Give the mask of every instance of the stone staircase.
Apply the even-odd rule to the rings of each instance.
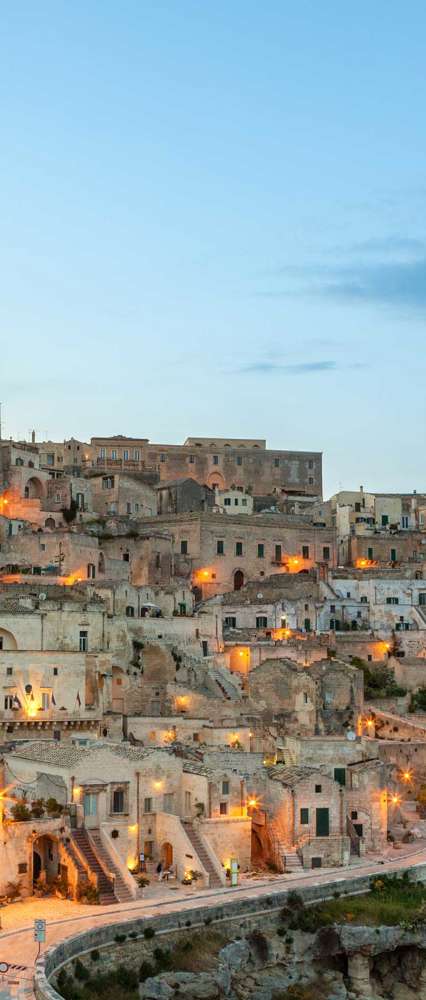
[[[301,859],[295,848],[291,849],[287,848],[285,850],[284,858],[285,872],[291,873],[294,872],[299,872],[303,871],[303,867]]]
[[[79,828],[71,832],[72,844],[75,853],[84,859],[85,866],[89,873],[96,877],[100,903],[105,906],[119,901],[114,892],[113,882],[107,874],[97,857],[86,828]]]
[[[114,875],[114,894],[120,903],[133,901],[134,897],[123,878],[118,866],[112,858],[105,846],[99,831],[93,830],[89,836],[95,848],[97,858],[99,859],[103,867]]]
[[[182,825],[197,855],[205,870],[209,875],[209,888],[215,888],[222,887],[222,883],[216,870],[198,833],[193,827],[191,821],[181,821]]]
[[[79,881],[84,881],[87,873],[86,869],[82,863],[78,854],[71,840],[65,839],[62,842],[62,846],[67,856],[77,871]]]

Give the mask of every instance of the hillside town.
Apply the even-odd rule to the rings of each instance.
[[[207,889],[314,868],[357,867],[362,859],[395,856],[407,844],[426,843],[426,495],[369,493],[363,487],[322,498],[322,454],[269,450],[264,440],[188,438],[183,445],[157,445],[120,435],[62,442],[37,441],[35,431],[30,442],[0,441],[0,705],[3,849],[0,858],[0,894],[5,897],[55,894],[101,904],[131,901],[160,880]]]

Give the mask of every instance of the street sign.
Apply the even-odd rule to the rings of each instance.
[[[0,974],[4,974],[8,972],[9,968],[9,963],[5,962],[0,962]]]
[[[45,942],[46,938],[46,919],[34,919],[34,941],[41,943]]]

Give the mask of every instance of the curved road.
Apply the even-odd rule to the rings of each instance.
[[[426,864],[426,846],[418,847],[413,846],[408,853],[387,856],[385,860],[371,859],[349,867],[307,871],[302,874],[283,875],[263,880],[242,882],[238,887],[199,891],[189,896],[174,891],[164,898],[139,900],[135,902],[96,908],[82,914],[50,920],[47,924],[47,940],[43,948],[47,948],[94,925],[103,925],[141,916],[152,918],[161,913],[181,912],[193,908],[198,902],[204,906],[215,905],[222,899],[229,897],[243,899],[262,898],[275,891],[287,888],[295,889],[310,885],[326,885],[330,882],[343,882],[360,875],[382,874],[401,868],[408,869],[420,864]],[[38,947],[34,942],[33,922],[29,923],[25,903],[16,908],[16,916],[22,918],[22,924],[0,934],[0,962],[7,962],[17,966],[24,966],[26,970],[11,970],[3,978],[0,974],[0,1000],[8,1000],[13,997],[31,1000],[34,996],[32,989],[32,975]]]

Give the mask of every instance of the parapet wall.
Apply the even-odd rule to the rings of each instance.
[[[68,938],[56,946],[46,951],[35,964],[34,990],[37,1000],[63,1000],[49,981],[62,967],[77,957],[82,957],[94,949],[108,948],[109,964],[113,956],[117,965],[123,960],[123,945],[116,942],[116,935],[135,935],[131,945],[137,944],[138,939],[144,940],[143,931],[148,925],[155,928],[156,934],[162,935],[183,931],[190,926],[192,931],[204,927],[206,919],[213,924],[221,923],[245,922],[251,918],[265,918],[280,910],[285,904],[291,888],[248,899],[233,898],[233,892],[237,895],[238,889],[228,891],[216,905],[192,905],[174,913],[155,916],[140,917],[97,927],[72,938]],[[379,868],[376,872],[358,876],[344,881],[338,877],[324,885],[313,885],[296,889],[306,904],[322,901],[331,897],[336,889],[342,895],[354,895],[367,891],[373,875],[383,875],[383,869]],[[426,883],[426,864],[420,864],[410,868],[412,878]],[[406,868],[394,868],[392,874],[402,875]]]

